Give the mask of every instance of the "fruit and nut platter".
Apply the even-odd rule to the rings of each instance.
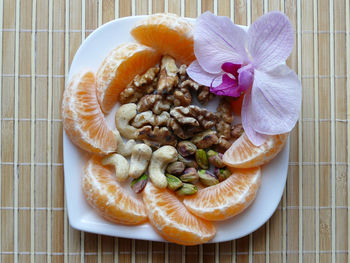
[[[207,11],[193,21],[170,14],[157,14],[144,17],[133,24],[130,33],[133,39],[128,42],[115,45],[95,68],[83,67],[68,79],[62,102],[62,113],[65,136],[79,149],[84,165],[78,168],[81,173],[68,176],[79,177],[79,185],[85,200],[94,213],[108,222],[120,226],[150,225],[160,237],[168,241],[184,245],[194,245],[210,242],[215,236],[221,222],[232,222],[255,201],[264,176],[262,168],[268,166],[283,149],[298,118],[301,102],[301,85],[296,75],[285,63],[293,48],[294,33],[288,18],[282,13],[272,12],[260,17],[248,28],[243,28],[232,23],[229,18],[216,16]],[[65,154],[65,177],[69,173],[68,168],[69,157]],[[133,237],[147,239],[139,235]]]

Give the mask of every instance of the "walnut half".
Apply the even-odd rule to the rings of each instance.
[[[180,106],[173,108],[170,112],[171,116],[175,118],[181,125],[201,126],[204,129],[209,129],[215,126],[215,124],[218,120],[216,115],[213,113],[205,109],[194,105],[189,105],[191,106],[185,107]]]
[[[165,111],[160,114],[161,115],[156,115],[151,111],[144,111],[146,112],[142,112],[136,115],[131,124],[133,126],[136,128],[140,128],[146,125],[159,126],[167,126],[168,120],[170,118],[170,114],[169,113]]]
[[[177,84],[178,84],[179,80],[177,75],[178,71],[175,61],[172,57],[166,55],[162,57],[161,63],[161,67],[158,84],[157,87],[157,94],[161,94],[162,95],[170,93]]]
[[[159,67],[155,66],[147,70],[144,74],[140,75],[136,75],[132,82],[129,83],[125,89],[121,92],[119,100],[121,104],[132,103],[136,103],[143,95],[148,94],[153,92],[155,88],[155,86],[158,80],[157,76],[159,71]]]

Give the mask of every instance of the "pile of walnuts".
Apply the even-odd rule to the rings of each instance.
[[[205,134],[209,132],[212,142],[211,146],[215,147],[220,152],[224,152],[243,131],[241,126],[232,126],[233,119],[230,101],[223,100],[219,105],[215,114],[202,107],[191,105],[193,100],[197,100],[202,105],[206,105],[215,95],[211,93],[208,87],[199,84],[190,79],[186,72],[186,65],[177,66],[174,59],[169,56],[163,56],[160,65],[151,68],[141,76],[137,75],[124,91],[120,95],[120,104],[136,103],[137,107],[137,115],[130,121],[130,125],[136,128],[138,132],[137,138],[153,148],[158,148],[164,145],[169,145],[176,146],[179,141],[204,137],[200,134]]]

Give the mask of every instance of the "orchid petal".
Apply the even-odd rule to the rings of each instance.
[[[221,70],[221,65],[225,62],[233,62],[239,64],[247,60],[247,56],[245,46],[247,35],[246,31],[234,24],[229,18],[225,17],[216,16],[209,12],[206,12],[198,17],[194,30],[194,52],[197,59],[202,68],[206,71],[213,74],[218,74]]]
[[[255,146],[259,146],[264,143],[265,140],[267,136],[256,132],[253,128],[251,124],[250,120],[247,116],[243,110],[243,108],[248,108],[251,103],[251,90],[248,90],[244,96],[243,100],[242,109],[242,114],[241,118],[242,122],[242,125],[246,134],[249,139]]]
[[[197,60],[194,60],[187,69],[187,73],[191,79],[202,85],[209,87],[211,86],[211,85],[215,87],[219,85],[221,82],[221,75],[213,74],[211,74],[203,70],[201,66],[199,64]]]
[[[239,97],[241,93],[237,84],[237,80],[233,79],[232,79],[226,74],[225,73],[222,77],[222,83],[218,86],[214,88],[212,86],[209,91],[218,95],[225,96]]]
[[[255,132],[269,135],[280,134],[288,132],[293,128],[298,118],[301,105],[301,84],[295,73],[285,65],[281,65],[268,72],[263,72],[255,69],[254,76],[255,76],[253,86],[251,90],[251,99],[242,105],[242,122],[244,119],[245,125],[251,127]]]
[[[280,12],[271,12],[264,15],[255,21],[250,27],[248,31],[248,50],[253,60],[254,67],[260,70],[268,71],[280,64],[284,63],[289,56],[293,48],[294,42],[294,34],[292,26],[287,16]]]

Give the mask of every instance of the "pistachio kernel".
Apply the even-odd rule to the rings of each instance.
[[[178,159],[179,161],[184,163],[186,167],[192,167],[197,169],[198,167],[198,165],[194,159],[189,157],[184,157],[179,154],[178,155]]]
[[[184,157],[190,156],[196,153],[197,148],[196,145],[189,141],[182,141],[178,143],[177,148],[178,152]]]
[[[177,195],[182,196],[188,195],[192,195],[196,193],[197,193],[198,190],[196,186],[192,184],[188,183],[183,183],[183,185],[180,189],[175,192]]]
[[[209,164],[206,152],[202,149],[198,149],[196,152],[195,158],[198,165],[203,169],[209,169]]]
[[[181,181],[191,183],[195,183],[197,182],[199,178],[197,170],[194,168],[187,168],[186,170],[185,168],[184,174],[180,176]]]
[[[199,175],[199,179],[202,184],[206,186],[210,186],[215,185],[219,183],[219,181],[216,175],[211,172],[207,170],[200,170],[198,174]]]
[[[166,177],[168,185],[167,186],[169,190],[174,191],[175,191],[181,187],[182,187],[183,183],[182,182],[179,178],[175,176],[170,174],[166,174]]]
[[[209,150],[207,153],[209,163],[218,168],[222,168],[226,166],[225,165],[222,160],[222,156],[224,155],[213,150]]]
[[[133,180],[132,179],[131,186],[132,190],[137,194],[139,194],[143,190],[146,185],[148,181],[148,176],[145,174],[144,174],[139,177]]]
[[[232,175],[231,174],[231,173],[229,169],[225,168],[215,168],[214,173],[218,178],[220,182],[225,180]]]
[[[174,162],[168,165],[168,166],[166,170],[169,174],[177,175],[181,175],[185,169],[185,164],[183,162],[177,161],[175,162]]]

